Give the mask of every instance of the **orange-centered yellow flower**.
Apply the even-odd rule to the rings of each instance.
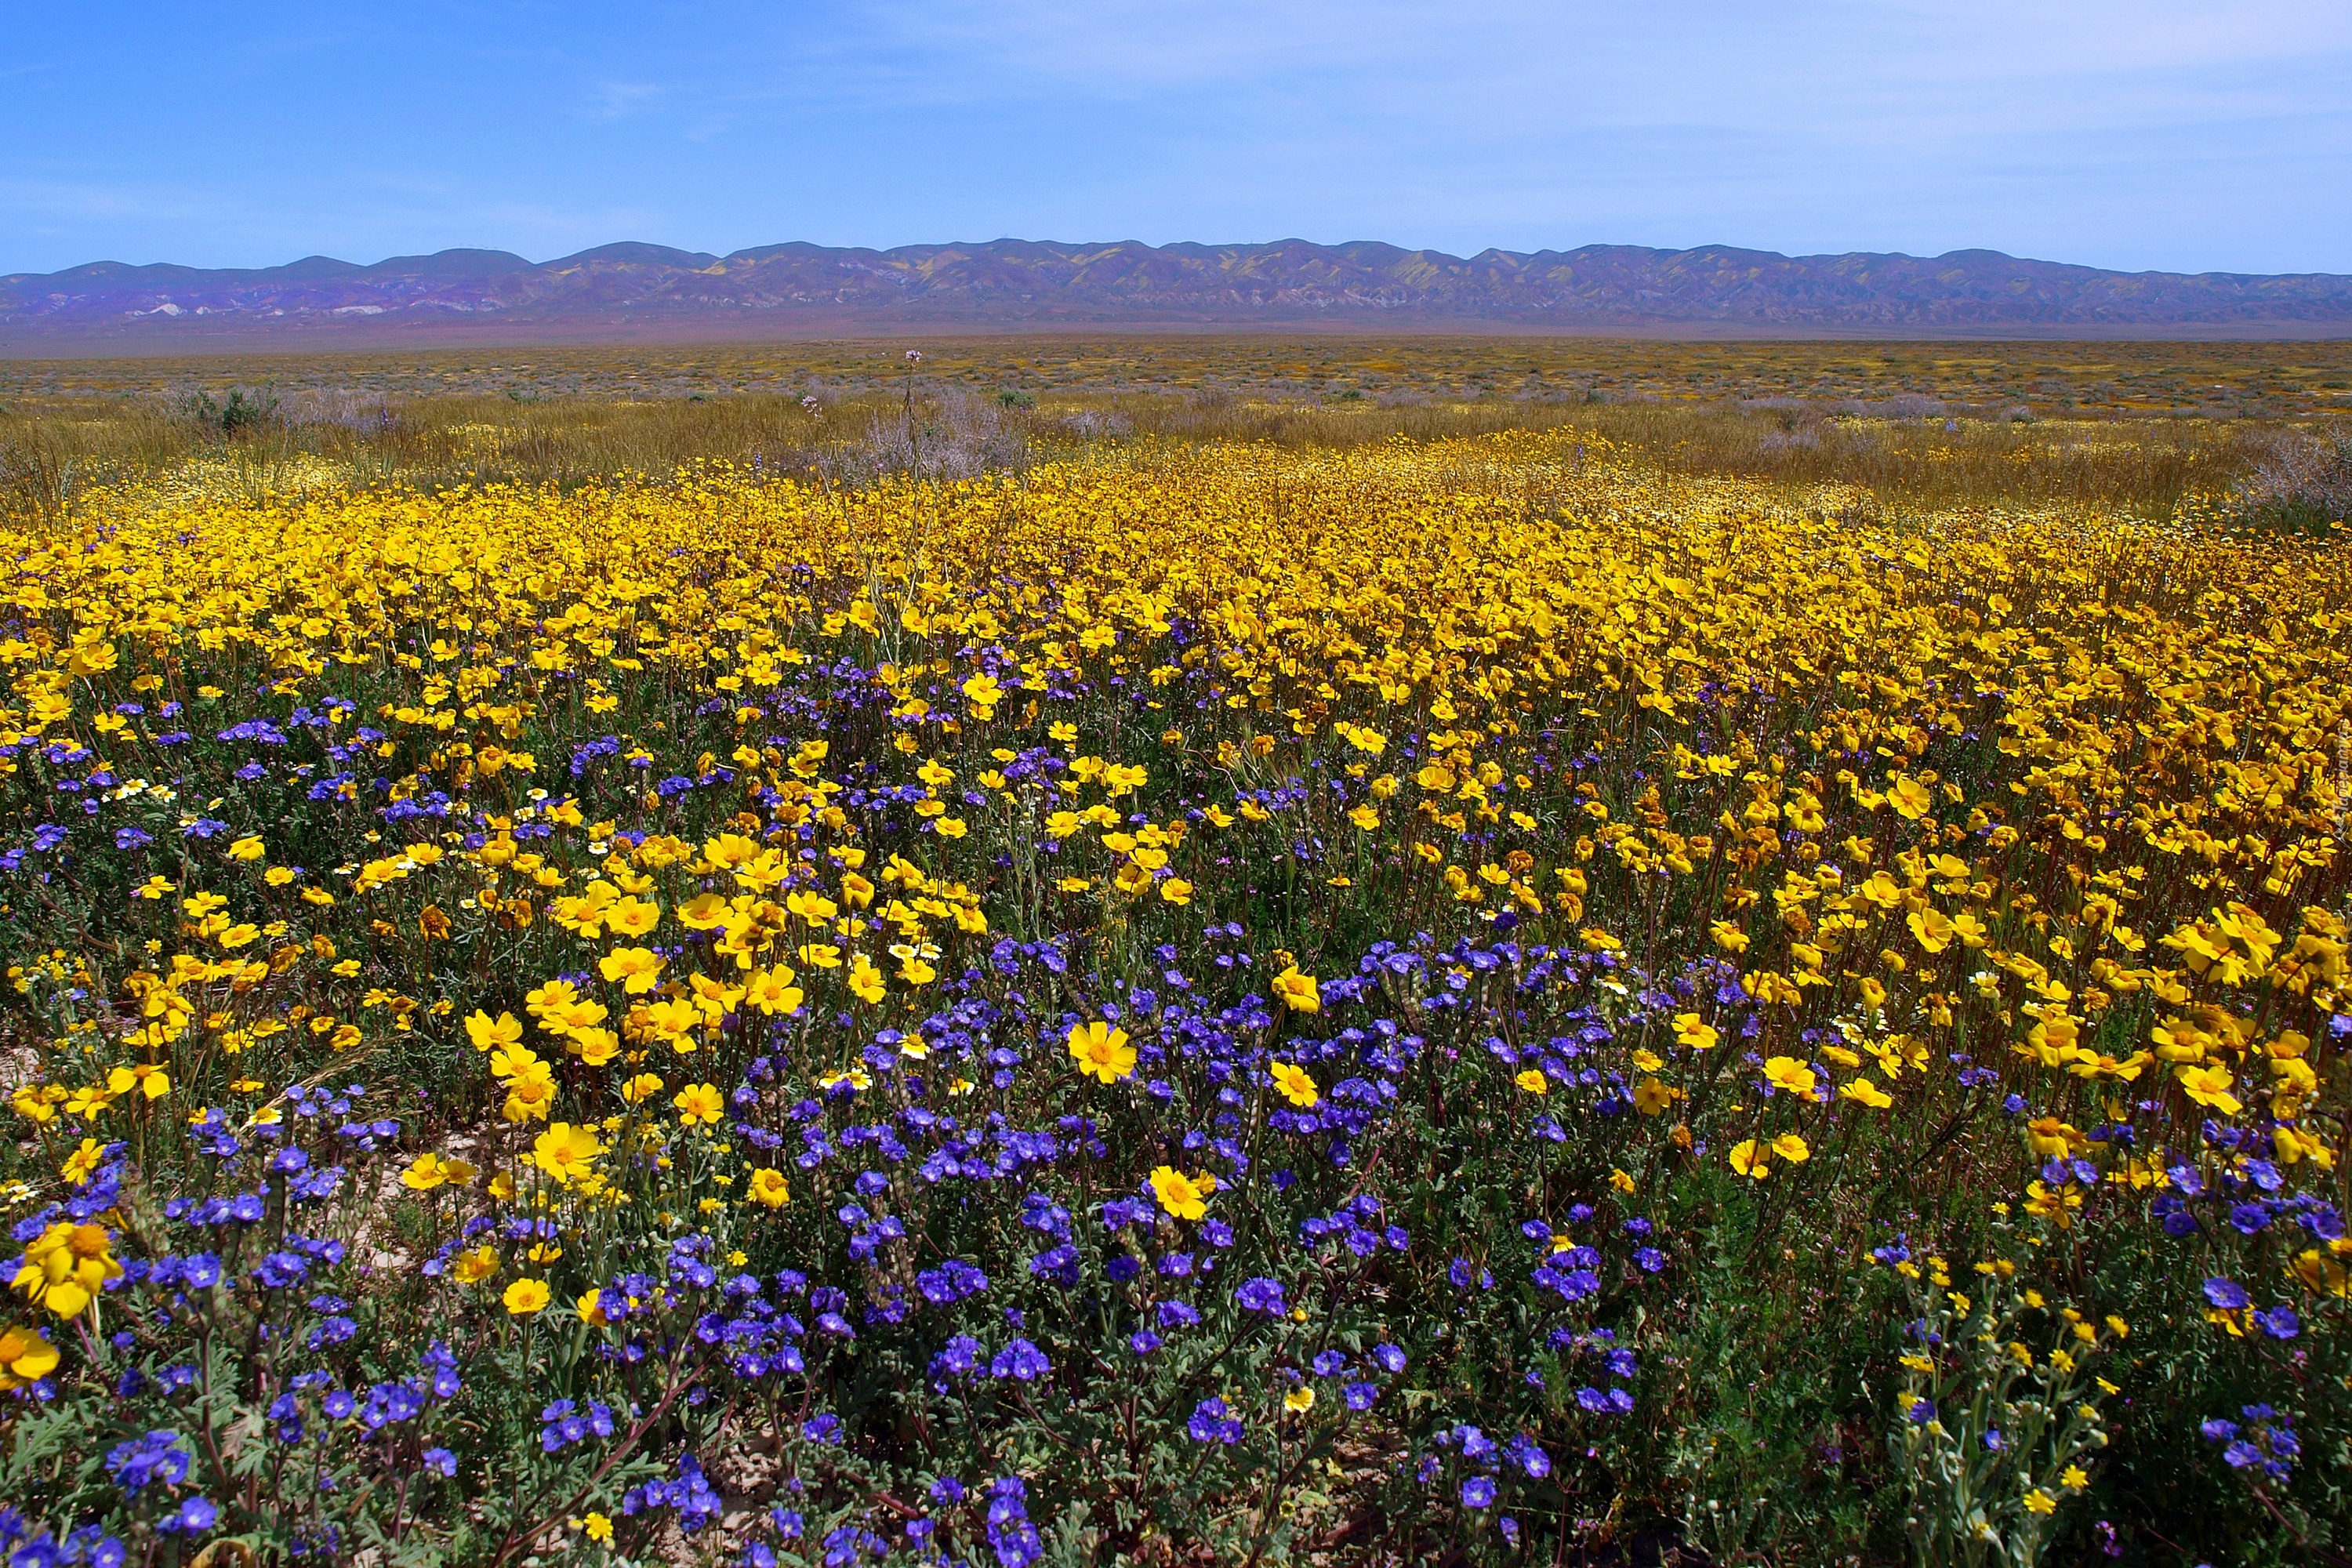
[[[1207,1198],[1214,1192],[1217,1184],[1213,1174],[1203,1172],[1188,1177],[1172,1167],[1164,1164],[1155,1168],[1150,1176],[1150,1184],[1159,1202],[1169,1214],[1180,1219],[1197,1220],[1204,1216]]]
[[[1292,966],[1276,976],[1271,984],[1276,998],[1290,1011],[1305,1014],[1319,1012],[1319,993],[1317,979]]]
[[[724,1111],[724,1097],[716,1086],[706,1082],[688,1086],[673,1097],[673,1103],[678,1111],[681,1123],[686,1126],[714,1125],[720,1120]]]
[[[29,1328],[13,1327],[0,1332],[0,1391],[5,1391],[47,1376],[59,1363],[59,1354],[55,1346]]]
[[[760,1168],[752,1172],[749,1184],[749,1192],[753,1200],[770,1208],[782,1207],[789,1200],[790,1193],[787,1179],[781,1172],[772,1168]]]
[[[1810,1100],[1817,1098],[1817,1079],[1811,1068],[1791,1058],[1777,1055],[1765,1062],[1765,1079],[1775,1088]]]
[[[1069,1052],[1082,1073],[1108,1085],[1132,1076],[1139,1055],[1123,1030],[1108,1026],[1102,1020],[1072,1026],[1067,1040]]]
[[[400,1177],[402,1184],[415,1192],[428,1192],[451,1183],[464,1183],[473,1176],[475,1168],[464,1161],[450,1159],[435,1152],[419,1154]]]
[[[494,1019],[485,1012],[477,1009],[465,1022],[468,1038],[478,1050],[486,1052],[520,1042],[523,1036],[523,1026],[509,1013],[502,1012]]]
[[[2226,1115],[2234,1115],[2242,1110],[2242,1103],[2231,1091],[2233,1084],[2232,1074],[2220,1066],[2197,1066],[2182,1063],[2175,1066],[2175,1075],[2190,1099],[2198,1104],[2220,1110]]]
[[[642,994],[651,990],[659,978],[666,961],[648,949],[642,947],[617,948],[599,960],[599,972],[605,980],[622,984],[628,994]]]
[[[72,1318],[84,1310],[109,1280],[121,1276],[123,1269],[111,1255],[111,1235],[100,1226],[61,1221],[49,1225],[25,1250],[10,1285],[59,1318]]]
[[[534,1143],[532,1163],[564,1186],[589,1171],[604,1148],[588,1127],[556,1121],[538,1136]]]
[[[1675,1015],[1674,1024],[1677,1043],[1686,1047],[1700,1050],[1709,1049],[1717,1042],[1717,1031],[1705,1022],[1699,1014],[1693,1012]]]
[[[524,1317],[535,1315],[548,1305],[551,1298],[549,1287],[543,1280],[525,1278],[515,1280],[503,1291],[502,1303],[512,1316]]]

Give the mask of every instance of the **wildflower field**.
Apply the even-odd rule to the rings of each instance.
[[[0,1339],[0,1530],[14,1564],[1317,1562],[2344,1563],[2352,1549],[2346,814],[2352,802],[2352,555],[2341,535],[2143,521],[2084,506],[1890,511],[1636,466],[1602,438],[1566,431],[1316,450],[1142,443],[992,477],[838,488],[711,465],[660,482],[238,498],[131,485],[0,532],[0,900],[11,1265]]]

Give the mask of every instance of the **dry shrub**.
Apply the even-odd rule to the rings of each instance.
[[[2334,424],[2324,427],[2282,431],[2252,461],[2250,471],[2237,485],[2234,496],[2240,514],[2252,521],[2296,528],[2317,529],[2352,518],[2352,425]]]

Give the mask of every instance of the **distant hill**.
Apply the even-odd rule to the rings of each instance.
[[[1080,245],[1011,240],[877,250],[784,243],[716,256],[636,243],[612,244],[540,264],[504,251],[457,249],[362,266],[320,256],[258,270],[100,262],[49,274],[0,276],[0,340],[22,353],[47,344],[200,344],[205,338],[302,342],[323,337],[502,339],[798,335],[819,331],[1154,326],[1363,326],[1583,331],[1672,328],[1727,335],[1815,331],[1879,335],[2352,335],[2352,276],[2124,273],[1967,249],[1932,258],[1870,253],[1798,257],[1719,246],[1673,251],[1617,245],[1524,253],[1488,249],[1468,258],[1380,244]]]

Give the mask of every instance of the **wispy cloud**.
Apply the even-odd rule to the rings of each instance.
[[[590,92],[591,112],[597,119],[614,120],[624,118],[648,108],[663,97],[666,89],[657,84],[634,82],[603,81],[593,84]]]

